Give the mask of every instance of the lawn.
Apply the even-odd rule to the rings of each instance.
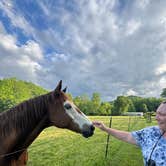
[[[140,149],[137,147],[120,141],[111,137],[110,138],[107,158],[105,160],[105,151],[107,136],[107,134],[103,132],[98,129],[95,130],[95,134],[91,137],[87,139],[78,134],[75,133],[68,130],[55,128],[56,127],[51,127],[44,130],[28,149],[29,155],[28,166],[119,166],[117,165],[126,166],[143,166],[142,158]],[[151,123],[146,123],[145,118],[137,118],[133,117],[129,119],[130,118],[126,116],[120,117],[113,117],[112,123],[112,127],[117,129],[126,130],[131,130],[129,131],[140,129],[146,126],[154,125],[157,123],[154,121]],[[110,118],[105,116],[97,116],[93,117],[88,117],[92,120],[99,120],[104,122],[108,127]],[[128,124],[130,120],[130,125]]]

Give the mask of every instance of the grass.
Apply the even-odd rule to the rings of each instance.
[[[87,139],[84,138],[80,135],[75,133],[68,130],[55,128],[56,127],[50,127],[52,128],[45,129],[33,143],[28,149],[29,155],[28,166],[115,166],[119,165],[124,166],[143,166],[142,156],[139,148],[135,146],[120,141],[111,137],[110,138],[108,153],[107,159],[105,159],[105,153],[107,134],[103,132],[98,129],[95,130],[95,135]],[[112,127],[117,129],[126,130],[137,130],[147,126],[157,124],[153,121],[151,124],[145,122],[144,118],[138,118],[132,117],[130,120],[130,126],[128,125],[129,117],[113,117],[112,123]],[[99,120],[104,122],[108,127],[109,123],[109,117],[99,116],[90,117],[91,120]]]

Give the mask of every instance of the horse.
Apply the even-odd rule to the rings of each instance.
[[[62,79],[53,91],[49,92],[46,94],[35,97],[25,101],[13,107],[7,111],[2,112],[0,115],[0,166],[26,166],[28,159],[28,154],[27,149],[42,131],[44,129],[51,126],[55,126],[59,128],[65,128],[80,134],[86,138],[87,138],[93,135],[95,129],[92,123],[86,116],[69,98],[65,93],[67,88],[61,90],[62,86]]]

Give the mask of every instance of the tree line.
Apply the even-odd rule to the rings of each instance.
[[[33,83],[20,80],[18,80],[15,78],[9,78],[1,80],[0,81],[0,112],[4,111],[21,102],[28,99],[48,92],[44,89],[40,87],[33,84]]]
[[[152,112],[156,110],[159,105],[164,99],[165,96],[166,98],[166,88],[162,90],[161,97],[162,98],[149,97],[151,98],[145,98],[137,96],[117,96],[117,97],[114,101],[106,102],[102,101],[99,93],[95,92],[92,95],[92,97],[90,97],[85,94],[78,96],[74,97],[70,94],[68,94],[69,98],[87,115],[122,115],[127,112]],[[39,95],[47,93],[48,91],[39,86],[36,85],[30,82],[22,81],[23,80],[18,80],[15,78],[10,78],[6,79],[0,80],[0,112],[4,111],[21,102],[30,98],[32,98]]]
[[[88,115],[122,115],[127,112],[145,112],[143,113],[150,112],[154,112],[162,101],[165,99],[161,98],[157,98],[153,97],[148,98],[144,98],[136,96],[118,96],[114,101],[108,102],[102,102],[100,99],[100,94],[98,93],[93,93],[92,98],[90,99],[86,96],[82,96],[74,98],[73,100],[84,113]]]

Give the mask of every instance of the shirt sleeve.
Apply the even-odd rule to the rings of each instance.
[[[144,147],[146,147],[150,145],[150,144],[153,145],[153,142],[157,140],[160,135],[160,131],[157,127],[153,126],[154,127],[150,127],[144,128],[140,130],[131,132],[131,133],[133,137],[136,141],[137,145],[143,148]]]
[[[131,132],[131,133],[133,137],[136,141],[137,145],[140,147],[142,147],[142,144],[144,144],[145,140],[144,141],[145,136],[144,138],[145,133],[144,129],[142,129],[140,130]]]
[[[159,131],[158,130],[156,127],[149,127],[136,131],[131,132],[131,133],[133,137],[136,141],[138,146],[142,147],[146,147],[152,140],[152,143],[155,139],[155,137],[158,138]]]

